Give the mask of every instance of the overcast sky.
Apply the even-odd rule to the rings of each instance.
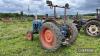
[[[24,13],[31,14],[44,14],[48,13],[49,14],[53,14],[53,9],[50,9],[46,4],[46,0],[0,0],[0,12],[4,12],[2,13],[8,12],[6,13],[13,12],[11,13],[16,12],[24,11]],[[78,12],[82,14],[87,13],[95,12],[96,7],[97,8],[100,8],[100,0],[51,0],[54,4],[61,5],[65,5],[65,3],[69,3],[70,7],[71,8],[67,10],[68,12],[66,13],[71,14],[76,14]],[[58,14],[63,14],[63,9],[59,9],[58,7],[57,12],[58,10]],[[30,8],[29,12],[28,10],[28,4]]]

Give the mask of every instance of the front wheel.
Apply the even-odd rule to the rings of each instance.
[[[90,20],[92,21],[87,22],[85,26],[85,30],[84,30],[86,34],[87,34],[91,36],[99,36],[100,34],[100,21],[94,20]]]
[[[33,32],[32,31],[28,31],[26,35],[26,39],[29,40],[33,40]]]

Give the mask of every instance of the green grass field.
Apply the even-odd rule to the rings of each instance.
[[[60,47],[57,51],[53,52],[45,52],[45,50],[41,48],[40,42],[39,40],[39,36],[37,35],[36,34],[33,41],[29,41],[25,39],[25,35],[28,30],[31,29],[32,25],[32,22],[19,22],[17,21],[8,23],[4,23],[0,21],[0,56],[100,56],[100,38],[96,37],[98,38],[94,37],[91,37],[84,34],[83,30],[80,32],[78,36],[76,41],[72,45],[68,47],[69,46],[64,46]],[[82,53],[78,52],[79,47],[80,48],[94,48],[90,50],[94,51],[92,52],[88,52]]]

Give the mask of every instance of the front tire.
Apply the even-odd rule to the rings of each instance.
[[[26,39],[32,41],[33,39],[33,32],[32,31],[28,31],[26,35]]]

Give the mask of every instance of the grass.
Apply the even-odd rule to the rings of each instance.
[[[0,21],[0,56],[100,56],[100,38],[95,37],[91,37],[84,34],[83,30],[80,32],[78,36],[76,41],[75,41],[73,45],[69,46],[70,47],[64,46],[60,47],[57,51],[53,52],[45,52],[45,50],[41,48],[41,47],[38,34],[36,36],[35,34],[34,41],[29,41],[25,39],[25,35],[28,30],[31,29],[32,25],[31,26],[32,22],[21,22],[15,21],[17,22],[4,23]],[[80,48],[94,48],[93,52],[83,53],[78,52],[79,47]]]

